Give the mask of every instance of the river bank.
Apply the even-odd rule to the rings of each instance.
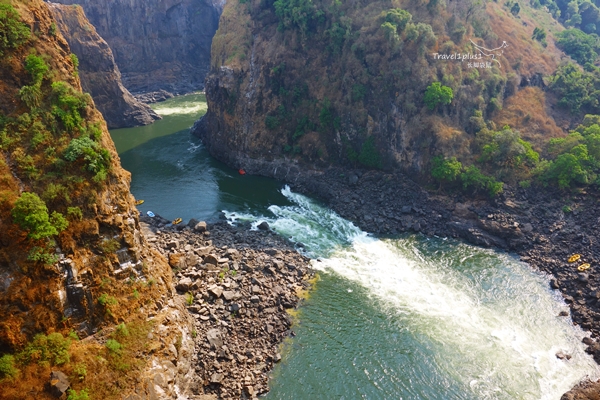
[[[301,299],[298,295],[309,288],[309,280],[313,275],[308,264],[309,259],[296,252],[290,244],[272,232],[234,228],[223,222],[209,225],[193,220],[186,225],[174,225],[159,216],[152,218],[142,216],[144,234],[151,245],[168,259],[175,276],[174,283],[179,294],[185,297],[188,310],[194,318],[194,352],[195,384],[189,389],[200,398],[238,399],[253,398],[268,391],[268,373],[281,358],[279,347],[283,339],[294,333],[290,330],[292,319],[288,311],[296,307]]]
[[[316,197],[344,218],[352,221],[363,230],[380,235],[393,235],[405,232],[417,232],[428,236],[455,237],[479,246],[497,248],[518,254],[522,260],[534,268],[552,275],[551,288],[559,290],[570,308],[572,321],[591,333],[591,338],[584,339],[590,353],[600,364],[600,276],[597,272],[600,250],[595,244],[599,235],[600,210],[598,193],[567,193],[547,188],[534,187],[513,189],[506,187],[504,192],[494,199],[479,198],[473,199],[464,195],[439,192],[428,192],[404,174],[354,169],[331,168],[321,171],[307,169],[291,161],[251,159],[240,154],[221,154],[221,149],[209,148],[210,154],[236,168],[243,168],[247,173],[275,178],[290,185],[294,191]],[[192,129],[192,134],[203,137],[202,119]],[[581,259],[575,263],[567,263],[571,254],[582,254]],[[576,268],[583,263],[589,263],[591,268],[582,272]]]

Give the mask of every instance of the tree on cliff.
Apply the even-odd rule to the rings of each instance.
[[[424,99],[425,103],[430,110],[434,110],[439,104],[446,105],[451,103],[453,98],[453,92],[451,88],[443,85],[439,82],[433,82],[427,89],[425,93]]]
[[[42,201],[36,193],[24,192],[17,200],[12,210],[13,221],[29,232],[28,237],[35,240],[44,239],[58,234],[67,228],[68,223],[62,214],[55,211],[49,215],[47,205]]]

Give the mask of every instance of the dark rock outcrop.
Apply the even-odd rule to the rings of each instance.
[[[59,371],[52,371],[50,377],[50,391],[52,395],[56,398],[62,398],[66,397],[66,393],[70,386],[70,383],[67,376],[63,372]]]
[[[136,126],[149,124],[160,118],[150,107],[136,100],[121,82],[121,75],[115,62],[111,49],[88,21],[81,7],[49,3],[48,5],[58,24],[58,28],[69,44],[71,51],[79,58],[79,73],[83,90],[90,93],[96,105],[103,115],[109,128],[116,128]]]
[[[125,86],[134,93],[158,91],[162,89],[175,93],[182,93],[202,89],[206,73],[208,73],[212,38],[217,30],[219,17],[224,3],[217,0],[75,0],[58,0],[63,4],[80,4],[99,33],[110,45],[122,75]]]

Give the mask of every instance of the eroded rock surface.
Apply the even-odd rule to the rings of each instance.
[[[218,26],[218,21],[224,2],[214,0],[132,0],[58,0],[63,4],[80,4],[97,31],[109,44],[122,75],[124,85],[133,93],[154,92],[162,89],[177,94],[202,89],[209,66],[211,42]]]
[[[116,128],[129,127],[149,124],[160,118],[150,107],[134,98],[121,82],[121,74],[115,62],[112,51],[106,42],[96,31],[87,19],[81,7],[47,3],[58,24],[58,28],[69,44],[72,52],[79,58],[79,74],[83,90],[90,93],[96,105],[103,115],[109,128]]]

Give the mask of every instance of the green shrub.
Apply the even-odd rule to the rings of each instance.
[[[15,366],[15,361],[14,356],[9,354],[4,354],[0,359],[0,379],[8,378],[11,379],[15,378],[18,375],[19,371]]]
[[[48,362],[54,365],[61,365],[69,362],[70,358],[68,350],[71,344],[71,340],[62,336],[62,334],[56,332],[48,335],[38,334],[34,337],[33,341],[27,345],[23,351],[17,356],[23,363],[40,362]]]
[[[330,100],[327,98],[325,98],[322,103],[321,109],[319,115],[319,119],[321,127],[325,129],[330,129],[334,126],[334,122],[333,107]]]
[[[87,375],[87,369],[86,364],[82,363],[76,363],[73,367],[73,373],[77,375],[80,381],[84,380]]]
[[[71,202],[68,189],[63,185],[59,183],[49,183],[41,197],[47,202],[54,201],[59,198],[63,198],[67,203]]]
[[[460,176],[464,188],[475,192],[486,191],[491,198],[502,192],[503,187],[503,183],[495,180],[495,179],[482,173],[476,166],[470,165]]]
[[[105,345],[111,354],[116,355],[121,355],[122,353],[123,346],[116,340],[112,339],[108,339]]]
[[[58,234],[68,227],[68,223],[62,214],[55,212],[48,216],[48,210],[45,203],[34,193],[24,192],[17,200],[11,212],[14,222],[21,226],[25,230],[29,231],[28,237],[36,240],[48,238]]]
[[[105,254],[109,254],[114,253],[121,247],[119,240],[113,238],[111,239],[104,239],[100,242],[99,246],[101,251]]]
[[[52,83],[52,115],[63,123],[66,130],[70,132],[83,127],[83,119],[81,115],[88,105],[89,97],[82,93],[76,91],[66,82],[59,81]]]
[[[386,12],[385,17],[385,21],[393,25],[396,30],[398,34],[402,33],[406,27],[408,23],[410,23],[412,19],[412,15],[407,11],[402,9],[397,8],[395,9],[391,9]]]
[[[576,114],[582,111],[600,114],[600,99],[597,93],[598,87],[600,87],[600,71],[590,72],[582,71],[575,65],[570,63],[565,65],[560,66],[551,78],[550,88],[557,96],[560,99],[558,103],[561,107],[568,109],[572,114]]]
[[[354,84],[352,88],[352,101],[354,102],[358,102],[364,100],[367,91],[365,86],[360,84]]]
[[[557,34],[558,39],[556,43],[558,46],[581,65],[594,62],[598,56],[597,52],[595,51],[597,46],[597,37],[587,34],[579,29],[574,28],[565,30]]]
[[[310,27],[320,21],[324,15],[323,11],[317,9],[317,8],[311,0],[276,0],[273,4],[276,15],[280,21],[278,29],[281,30],[295,28],[299,30],[303,38],[306,38]]]
[[[79,220],[80,222],[83,218],[83,214],[81,208],[77,207],[68,207],[67,210],[67,215],[70,219],[75,220]]]
[[[455,182],[459,177],[463,169],[462,164],[454,157],[446,159],[442,156],[437,156],[432,158],[431,176],[440,183],[445,182]]]
[[[192,293],[191,292],[187,292],[185,296],[186,303],[190,306],[192,305],[194,301],[194,297]]]
[[[575,186],[577,184],[587,184],[591,182],[595,176],[585,165],[587,158],[587,148],[583,145],[579,145],[577,151],[574,153],[561,154],[552,162],[546,172],[542,177],[542,180],[548,183],[553,183],[558,184],[559,188],[564,189]]]
[[[90,399],[88,390],[86,389],[82,389],[82,390],[78,392],[74,390],[70,389],[69,388],[69,393],[67,399],[68,400],[88,400]]]
[[[19,91],[19,96],[24,103],[31,109],[33,109],[40,106],[42,97],[41,86],[38,82],[30,86],[24,85]]]
[[[265,119],[265,124],[268,130],[273,130],[279,127],[280,122],[278,117],[274,116],[267,116]]]
[[[50,252],[47,248],[43,247],[35,246],[29,251],[28,256],[28,260],[42,263],[45,265],[52,265],[56,263],[59,259],[57,255]]]
[[[110,153],[96,142],[86,135],[81,137],[72,139],[64,153],[64,158],[68,161],[73,162],[82,157],[86,163],[86,169],[95,174],[95,181],[101,181],[105,179],[107,172],[110,168]]]
[[[497,168],[501,168],[516,169],[524,166],[531,167],[535,167],[539,161],[539,154],[533,150],[532,145],[521,138],[519,132],[511,130],[507,125],[500,131],[496,132],[485,130],[480,131],[477,135],[477,140],[481,148],[480,162],[488,163]]]
[[[0,56],[3,56],[5,51],[9,49],[13,49],[17,48],[29,39],[31,32],[30,26],[20,21],[20,17],[16,9],[11,4],[0,3]]]
[[[78,70],[79,66],[79,62],[78,58],[75,54],[71,53],[70,56],[72,62],[74,67],[74,76],[79,76],[79,72]]]
[[[430,110],[434,110],[439,104],[446,105],[451,103],[453,98],[453,92],[451,88],[446,86],[442,86],[440,82],[433,82],[427,89],[425,93],[424,100],[426,105]]]
[[[49,67],[42,58],[33,54],[27,56],[25,63],[25,69],[29,72],[32,77],[35,84],[41,83],[43,79],[49,71]]]
[[[111,306],[119,304],[117,300],[114,296],[110,296],[106,293],[104,293],[100,295],[97,302],[103,306]]]
[[[383,22],[380,27],[382,30],[386,38],[387,39],[392,42],[396,42],[400,39],[397,33],[397,29],[394,25],[389,22]]]
[[[117,325],[115,331],[115,336],[118,337],[125,337],[129,336],[129,331],[125,323],[120,323],[122,324]]]
[[[358,158],[359,163],[367,167],[372,168],[382,168],[381,157],[375,145],[374,137],[370,136],[363,144],[359,153]]]

